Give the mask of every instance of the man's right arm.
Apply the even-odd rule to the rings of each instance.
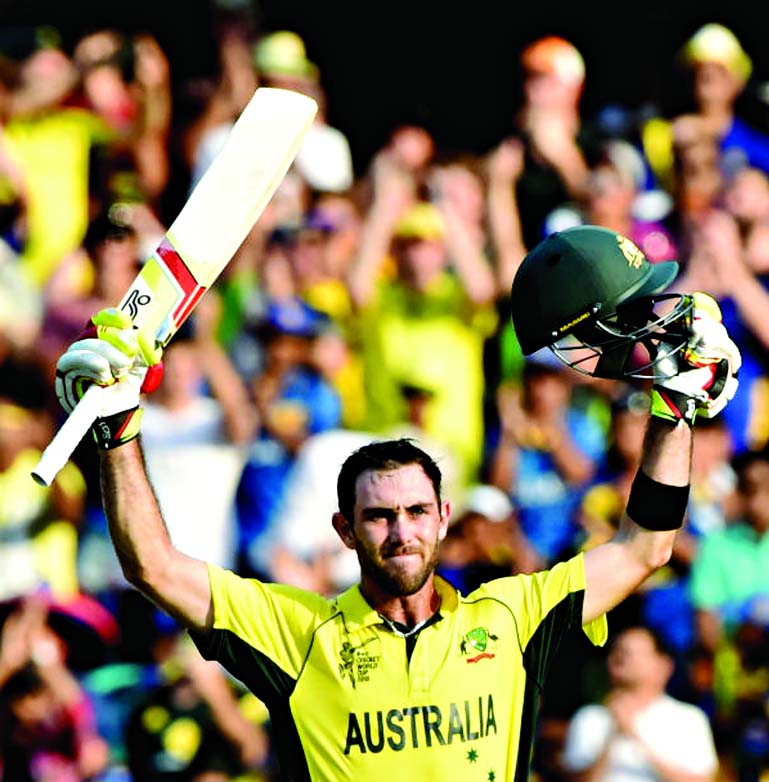
[[[185,626],[198,631],[206,631],[213,626],[213,604],[206,563],[179,552],[172,544],[157,501],[146,473],[143,455],[138,438],[117,448],[100,452],[100,471],[102,498],[114,546],[124,574],[128,581]]]
[[[173,546],[147,475],[138,436],[142,414],[140,395],[156,388],[162,375],[161,350],[143,339],[126,312],[110,308],[94,314],[89,329],[58,359],[56,371],[56,394],[65,411],[71,412],[91,384],[102,386],[101,407],[91,430],[100,453],[102,499],[116,552],[125,576],[130,582],[184,625],[194,630],[205,631],[213,626],[212,596],[206,564],[183,554]]]

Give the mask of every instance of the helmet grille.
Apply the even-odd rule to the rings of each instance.
[[[693,303],[690,296],[679,294],[665,294],[656,296],[635,298],[617,306],[616,312],[609,316],[591,319],[575,327],[570,335],[549,346],[556,356],[568,366],[586,375],[614,379],[651,379],[655,377],[654,367],[661,359],[682,351],[688,340],[688,329]],[[660,351],[660,344],[664,344],[664,350]]]

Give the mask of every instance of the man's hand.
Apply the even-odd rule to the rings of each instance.
[[[70,413],[91,384],[110,387],[109,393],[103,395],[104,403],[92,430],[97,443],[101,449],[112,449],[129,441],[138,435],[142,412],[139,403],[141,392],[148,393],[156,389],[162,377],[161,350],[148,344],[133,327],[130,315],[112,307],[101,311],[92,317],[92,326],[59,359],[56,372],[56,391],[58,399],[66,411]]]
[[[710,419],[720,413],[736,392],[738,385],[737,375],[741,365],[741,356],[738,348],[730,338],[722,322],[720,308],[714,299],[706,293],[697,292],[692,295],[694,305],[689,326],[690,337],[682,352],[666,355],[655,365],[655,381],[652,394],[651,415],[677,423],[682,420],[692,426],[697,415]],[[664,352],[664,342],[659,349]]]
[[[636,722],[638,715],[643,709],[643,704],[639,702],[631,695],[620,692],[613,692],[609,697],[607,701],[607,707],[613,720],[616,732],[631,738],[635,738],[638,734],[636,726]]]

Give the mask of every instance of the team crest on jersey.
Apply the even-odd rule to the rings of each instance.
[[[621,235],[617,235],[616,237],[620,250],[628,262],[628,265],[635,269],[640,269],[643,265],[646,259],[642,251],[629,239]]]
[[[348,678],[354,690],[360,682],[369,682],[371,672],[379,666],[380,655],[371,654],[365,647],[376,638],[372,637],[358,645],[354,645],[347,641],[343,642],[339,657],[339,672],[342,679]]]
[[[498,637],[487,628],[481,627],[476,627],[464,635],[460,643],[460,653],[465,657],[468,664],[477,662],[484,659],[493,659],[495,656],[495,650],[497,645]]]

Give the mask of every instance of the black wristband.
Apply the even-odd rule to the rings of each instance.
[[[631,520],[645,529],[653,531],[669,531],[679,529],[683,522],[689,497],[690,485],[676,486],[661,483],[651,478],[639,469],[634,478],[626,511]]]

